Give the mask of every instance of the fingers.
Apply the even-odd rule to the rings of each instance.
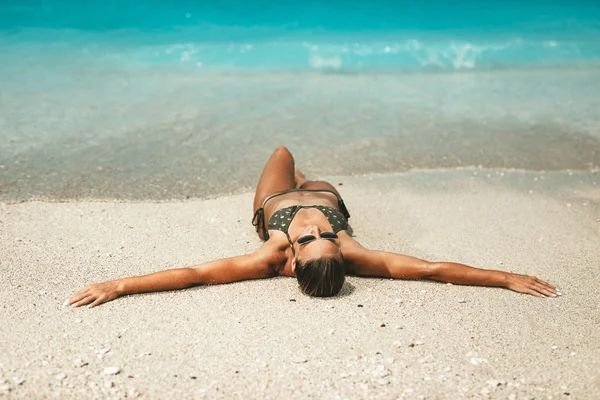
[[[74,295],[67,299],[63,305],[67,306],[68,305],[74,307],[76,303],[83,299],[89,295],[89,289],[87,288],[83,290],[82,290]]]
[[[515,275],[512,276],[512,281],[508,288],[521,293],[528,294],[538,297],[555,297],[562,296],[562,293],[555,287],[540,279],[535,276],[525,275]]]
[[[83,305],[89,304],[91,302],[95,300],[95,297],[91,295],[88,295],[82,299],[72,304],[71,307],[79,307]]]
[[[529,294],[538,297],[547,297],[533,289],[526,289],[521,292],[527,294]]]
[[[554,289],[550,289],[545,285],[540,284],[535,282],[527,286],[526,293],[534,295],[538,297],[555,297],[563,295]]]
[[[98,298],[87,307],[92,308],[96,306],[105,302],[105,299],[101,297]]]
[[[551,285],[546,282],[536,278],[536,283],[541,285],[547,290],[556,295],[560,296],[562,295],[556,287]]]

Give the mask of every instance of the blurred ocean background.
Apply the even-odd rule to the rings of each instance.
[[[88,199],[160,200],[210,196],[250,189],[254,185],[271,150],[285,143],[310,177],[424,169],[473,167],[537,170],[597,170],[600,165],[600,2],[594,1],[395,1],[367,0],[197,1],[130,1],[0,0],[0,201]]]

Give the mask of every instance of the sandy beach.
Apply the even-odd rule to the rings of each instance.
[[[250,224],[252,192],[209,200],[151,203],[84,202],[0,204],[0,397],[12,399],[41,398],[139,398],[446,399],[468,398],[517,399],[595,399],[600,391],[599,268],[600,252],[600,174],[596,172],[523,172],[508,170],[462,169],[348,177],[323,177],[338,185],[349,207],[354,235],[363,245],[433,260],[456,261],[483,268],[536,275],[561,289],[562,298],[537,298],[504,289],[451,285],[429,281],[405,281],[349,277],[340,297],[314,300],[301,294],[294,279],[280,278],[125,297],[92,309],[62,307],[63,301],[77,290],[95,282],[190,265],[253,251],[261,244]]]

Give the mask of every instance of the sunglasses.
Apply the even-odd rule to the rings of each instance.
[[[305,235],[298,238],[297,243],[301,245],[304,244],[311,242],[317,239],[318,238],[313,235]],[[338,237],[337,233],[331,232],[323,232],[320,234],[320,238],[325,239],[337,239]]]

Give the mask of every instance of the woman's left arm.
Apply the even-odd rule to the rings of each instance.
[[[493,286],[505,287],[516,292],[530,294],[539,297],[554,297],[561,295],[555,287],[536,277],[495,270],[488,270],[471,267],[463,264],[448,262],[439,262],[434,264],[434,274],[428,277],[433,280],[452,283],[470,285]]]
[[[468,266],[463,264],[448,262],[431,262],[413,257],[382,251],[369,250],[356,243],[348,253],[344,252],[344,256],[349,262],[352,270],[356,275],[405,279],[428,279],[456,284],[505,287],[516,292],[529,294],[540,297],[548,296],[555,297],[560,294],[555,287],[533,276],[521,275],[502,271],[481,269]]]

